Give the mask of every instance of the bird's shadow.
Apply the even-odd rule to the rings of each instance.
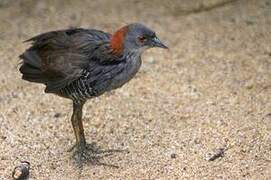
[[[71,157],[74,163],[79,169],[83,169],[84,165],[104,166],[114,168],[119,168],[119,166],[117,165],[107,163],[103,162],[103,159],[110,156],[114,155],[116,153],[129,153],[129,151],[128,150],[116,149],[104,149],[99,146],[97,146],[97,143],[93,142],[91,144],[87,144],[86,147],[86,149],[82,152],[83,151],[79,151],[74,147],[72,147],[69,151],[68,149],[69,152],[73,151]]]

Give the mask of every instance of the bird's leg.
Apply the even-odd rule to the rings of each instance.
[[[82,109],[85,102],[73,102],[73,113],[71,118],[72,124],[76,139],[76,147],[78,151],[84,151],[86,147],[86,142],[84,132],[82,120]]]
[[[89,162],[96,165],[101,165],[113,167],[118,167],[116,166],[111,164],[107,164],[99,161],[104,157],[112,155],[113,152],[123,152],[123,150],[117,150],[113,149],[105,150],[101,150],[100,147],[95,147],[95,143],[91,144],[87,144],[85,139],[83,126],[82,119],[82,109],[85,102],[73,102],[73,113],[71,118],[72,124],[76,139],[76,142],[74,156],[78,161],[77,162],[80,168],[83,164],[85,162]]]
[[[84,159],[90,158],[93,153],[103,153],[93,144],[88,144],[85,139],[83,124],[82,119],[82,109],[85,102],[73,102],[73,113],[71,118],[72,124],[76,139],[76,143],[74,147],[71,150],[75,147],[76,148],[75,152],[75,156],[76,154],[82,157],[79,158],[86,158]]]

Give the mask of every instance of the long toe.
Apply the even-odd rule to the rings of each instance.
[[[112,164],[108,164],[101,161],[106,157],[113,155],[114,153],[118,153],[123,152],[129,153],[127,150],[111,149],[104,150],[98,146],[94,143],[89,144],[87,143],[83,145],[76,145],[73,154],[73,159],[74,159],[76,164],[79,168],[83,167],[84,164],[88,164],[102,166],[107,166],[111,167],[118,168],[118,166]]]

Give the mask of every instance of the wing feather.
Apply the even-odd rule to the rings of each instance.
[[[27,74],[24,79],[31,81],[37,79],[46,85],[45,92],[54,92],[68,85],[82,75],[83,70],[89,67],[91,61],[98,61],[102,63],[105,59],[109,62],[116,58],[109,55],[108,48],[108,43],[111,35],[101,31],[78,28],[74,29],[48,32],[34,37],[28,40],[32,42],[32,46],[23,54],[19,57],[23,59],[23,64],[28,64],[27,68],[22,68],[20,69],[23,74]],[[32,66],[35,67],[35,71],[40,70],[41,73],[37,73],[34,75],[28,72],[35,72],[28,69]],[[32,77],[38,75],[41,77]]]

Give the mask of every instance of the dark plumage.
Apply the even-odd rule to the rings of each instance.
[[[127,82],[136,74],[140,67],[141,63],[141,55],[145,49],[152,47],[158,47],[167,48],[159,40],[153,31],[141,24],[131,24],[121,28],[117,32],[112,35],[104,32],[92,29],[84,29],[80,28],[56,31],[48,32],[26,40],[32,42],[32,46],[23,53],[20,57],[23,61],[19,71],[22,73],[22,79],[32,82],[41,83],[46,86],[45,93],[53,93],[66,98],[73,99],[74,111],[72,117],[72,122],[76,137],[76,142],[80,152],[84,152],[86,145],[81,118],[83,105],[87,99],[98,96],[107,91],[120,87]]]

